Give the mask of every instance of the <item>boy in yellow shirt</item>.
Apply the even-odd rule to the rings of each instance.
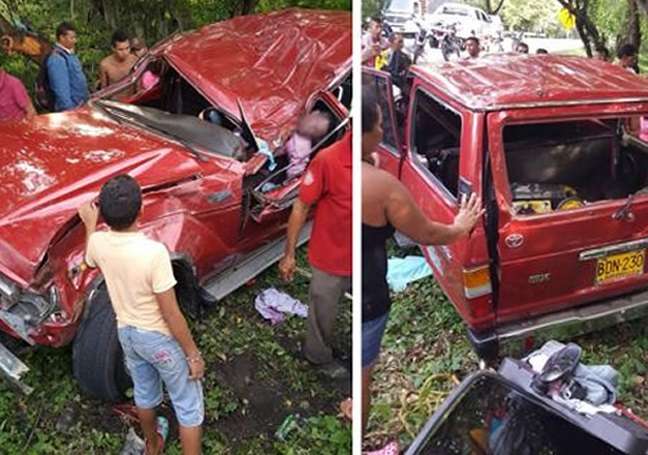
[[[134,385],[134,398],[146,442],[146,455],[162,453],[164,439],[159,434],[155,408],[163,401],[162,382],[167,387],[180,427],[180,436],[184,455],[200,455],[201,427],[204,417],[204,406],[201,379],[204,374],[204,362],[177,303],[174,288],[176,282],[173,273],[169,254],[164,244],[150,239],[136,229],[142,203],[141,191],[137,182],[129,175],[119,175],[107,181],[100,191],[98,207],[92,203],[85,203],[78,211],[86,229],[86,263],[91,267],[99,267],[104,277],[117,320],[119,338]],[[95,231],[99,212],[110,229],[103,231]]]

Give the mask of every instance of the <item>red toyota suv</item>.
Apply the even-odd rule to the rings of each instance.
[[[531,340],[543,334],[561,338],[643,316],[648,312],[648,276],[645,272],[645,257],[648,244],[648,145],[637,131],[641,116],[648,114],[648,85],[645,80],[619,67],[586,58],[548,55],[500,55],[429,66],[412,66],[402,87],[394,87],[386,73],[364,68],[363,89],[376,91],[384,116],[384,138],[379,148],[380,166],[400,178],[428,217],[449,224],[457,213],[460,196],[474,192],[482,198],[487,213],[470,236],[447,246],[420,246],[439,284],[465,322],[473,345],[481,358],[493,358],[502,343],[515,339]]]

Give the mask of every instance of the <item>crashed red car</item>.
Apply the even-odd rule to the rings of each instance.
[[[482,357],[490,358],[497,354],[499,345],[514,340],[532,341],[542,335],[558,339],[648,315],[648,275],[645,264],[648,237],[648,142],[629,132],[648,111],[648,86],[645,80],[617,66],[583,58],[551,55],[530,56],[501,54],[441,65],[413,66],[398,100],[392,100],[392,85],[387,74],[366,69],[362,84],[375,90],[384,114],[384,138],[379,148],[381,166],[397,177],[408,187],[420,207],[430,218],[451,224],[462,196],[474,193],[481,197],[487,213],[471,235],[449,246],[421,246],[438,282],[468,327],[471,342]]]
[[[140,60],[129,78],[96,94],[86,105],[69,112],[38,116],[33,122],[9,124],[0,131],[0,167],[2,171],[0,226],[0,329],[31,344],[58,347],[74,342],[73,370],[83,390],[100,399],[120,399],[129,385],[116,335],[115,319],[101,275],[84,265],[84,232],[76,211],[80,204],[96,196],[102,184],[112,176],[126,172],[136,178],[144,190],[140,229],[166,245],[171,253],[180,304],[188,313],[196,313],[208,303],[221,298],[280,258],[289,208],[296,195],[301,177],[287,178],[288,159],[281,150],[303,114],[315,110],[326,112],[331,120],[327,134],[313,146],[313,154],[339,139],[349,128],[348,116],[351,97],[351,18],[350,13],[294,9],[262,15],[240,17],[168,38]],[[30,390],[21,377],[28,368],[4,346],[0,345],[0,371],[24,390]],[[159,78],[157,85],[145,87],[141,79],[148,70]],[[300,242],[309,237],[306,229]]]

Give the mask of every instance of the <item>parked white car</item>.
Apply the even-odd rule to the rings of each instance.
[[[383,20],[391,27],[392,31],[401,33],[407,38],[413,38],[419,28],[415,23],[421,20],[420,2],[417,0],[392,0],[387,3],[385,8],[382,12]]]
[[[476,36],[481,37],[496,34],[503,31],[502,23],[498,16],[492,16],[483,11],[482,9],[461,3],[447,2],[438,7],[432,14],[427,16],[427,22],[431,25],[438,25],[445,27],[456,24],[457,35],[464,39],[470,36]]]

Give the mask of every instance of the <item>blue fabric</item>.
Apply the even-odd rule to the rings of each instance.
[[[81,64],[77,56],[60,49],[55,49],[48,58],[47,63],[48,79],[50,88],[53,92],[55,103],[54,109],[58,112],[69,110],[74,108],[82,104],[87,100],[89,96],[86,78],[83,72]]]
[[[162,382],[165,384],[173,405],[178,422],[183,426],[190,427],[201,425],[204,418],[204,404],[202,386],[200,380],[193,380],[189,378],[189,367],[183,351],[175,338],[156,331],[149,331],[130,326],[126,326],[118,328],[118,337],[123,350],[126,363],[134,384],[134,399],[137,406],[144,409],[153,409],[163,401]]]
[[[424,278],[432,274],[432,272],[424,257],[420,256],[408,256],[404,258],[392,258],[388,259],[387,281],[390,288],[395,292],[399,292],[404,290],[408,284],[419,279]]]
[[[362,367],[365,368],[371,366],[376,360],[379,354],[382,340],[388,319],[389,313],[386,314],[375,319],[362,323]]]

